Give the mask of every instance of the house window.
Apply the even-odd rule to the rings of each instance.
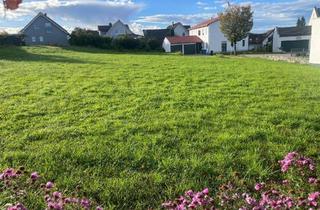
[[[43,36],[40,36],[39,39],[40,42],[44,42],[44,40]]]
[[[52,27],[51,23],[47,22],[49,23],[45,23],[46,32],[48,33],[52,33]]]
[[[246,41],[244,40],[242,40],[242,46],[245,47],[246,43]]]
[[[222,41],[221,44],[221,52],[227,52],[227,42],[226,41]]]
[[[201,30],[198,30],[198,35],[201,36]]]
[[[36,42],[36,37],[33,36],[32,38],[32,42]]]
[[[183,33],[182,36],[185,36],[187,34]]]

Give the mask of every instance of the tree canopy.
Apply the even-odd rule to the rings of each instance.
[[[236,43],[244,39],[248,36],[248,33],[252,30],[253,24],[253,13],[250,5],[246,6],[233,5],[229,5],[225,12],[219,14],[220,22],[220,26],[221,30],[227,38],[233,45],[234,49],[234,50],[235,55],[237,50],[236,46]]]

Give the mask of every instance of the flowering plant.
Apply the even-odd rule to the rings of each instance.
[[[86,210],[93,209],[95,205],[93,202],[86,198],[69,197],[58,191],[54,183],[50,181],[44,184],[41,176],[37,172],[33,172],[29,175],[23,166],[17,170],[12,168],[8,168],[1,172],[0,173],[0,196],[1,200],[0,205],[0,209],[13,210],[27,210],[27,208],[24,204],[30,199],[32,199],[32,197],[41,198],[43,206],[48,210],[50,209],[54,210],[75,209],[82,209]],[[98,206],[94,209],[98,210],[102,210],[103,208]],[[3,201],[6,204],[2,207],[1,205]]]
[[[283,160],[279,161],[280,167],[285,179],[280,181],[275,181],[261,182],[256,184],[251,188],[251,192],[241,192],[240,188],[231,183],[225,184],[220,187],[215,197],[210,197],[208,189],[204,191],[196,193],[189,191],[185,193],[185,195],[173,201],[168,201],[161,206],[165,209],[176,210],[199,209],[234,209],[245,210],[290,209],[307,209],[311,210],[320,209],[320,191],[316,191],[320,189],[320,182],[316,175],[316,167],[314,161],[295,152],[291,152],[286,155]]]

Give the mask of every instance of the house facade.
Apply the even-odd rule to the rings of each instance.
[[[98,26],[99,35],[107,37],[116,38],[122,36],[127,36],[135,38],[140,36],[133,33],[127,24],[125,24],[120,20],[119,20],[113,24],[111,23],[108,25],[102,25]]]
[[[312,27],[311,39],[310,46],[310,63],[316,64],[320,64],[320,8],[316,8],[316,6],[313,10],[313,12],[310,20],[310,24]]]
[[[293,27],[276,27],[274,31],[273,38],[273,52],[278,53],[284,52],[301,51],[309,51],[309,44],[311,37],[311,26],[295,27],[297,26]]]
[[[70,36],[68,32],[62,27],[54,21],[48,17],[46,13],[42,13],[40,12],[37,16],[32,19],[20,32],[20,34],[23,34],[26,45],[50,45],[65,46],[69,45],[69,40]]]
[[[254,50],[257,51],[261,50],[262,51],[268,52],[272,52],[272,48],[273,38],[274,29],[273,29],[263,33],[258,34],[254,33],[249,33],[249,41],[248,50],[250,51]]]
[[[231,43],[225,36],[220,29],[220,22],[219,18],[212,18],[210,19],[205,21],[201,23],[190,28],[189,33],[190,36],[198,36],[203,42],[203,50],[204,50],[208,53],[223,53],[232,52],[234,49]],[[237,51],[248,51],[249,37],[246,37],[246,38],[237,43]]]
[[[164,41],[165,37],[172,36],[188,36],[189,34],[189,30],[187,30],[191,27],[187,25],[183,25],[183,24],[179,22],[177,23],[173,23],[165,29],[155,29],[143,30],[144,36],[146,39],[151,40],[156,40],[162,43]]]

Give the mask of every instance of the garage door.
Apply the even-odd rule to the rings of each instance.
[[[188,55],[189,53],[189,55],[192,54],[196,54],[196,45],[195,44],[192,44],[188,45],[184,45],[184,54]]]
[[[174,45],[172,46],[171,47],[171,52],[182,52],[182,45]]]
[[[299,49],[301,50],[305,49],[303,50],[308,50],[309,48],[309,40],[299,40],[295,41],[282,41],[281,43],[281,47],[283,51],[287,52],[291,52],[291,50],[295,50]]]

